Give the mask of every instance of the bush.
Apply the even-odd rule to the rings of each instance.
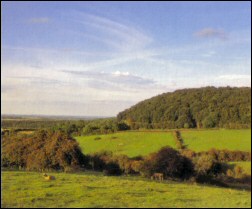
[[[195,170],[197,173],[197,175],[214,175],[218,174],[221,170],[221,166],[220,163],[217,162],[213,156],[208,154],[205,154],[198,157],[194,160]]]
[[[134,174],[135,173],[140,173],[141,170],[143,166],[143,161],[141,160],[133,160],[131,163],[131,168]]]
[[[103,169],[103,174],[109,176],[117,175],[121,175],[122,174],[122,170],[121,172],[119,165],[113,162],[109,162],[106,166],[104,170]]]
[[[97,152],[92,154],[88,156],[89,158],[89,163],[92,169],[98,171],[102,171],[106,168],[106,164],[110,162],[111,160],[112,162],[112,159],[113,153],[109,151],[99,151],[101,152]]]
[[[183,156],[177,151],[169,147],[165,147],[160,149],[157,153],[153,153],[146,157],[142,165],[141,170],[140,172],[145,176],[151,176],[154,172],[163,173],[165,177],[177,178],[186,179],[193,175],[194,171],[192,161],[187,158]]]
[[[241,167],[237,165],[234,167],[234,177],[237,178],[243,178],[244,177],[244,173],[242,167]]]
[[[238,151],[224,150],[220,150],[212,149],[206,152],[200,152],[197,154],[198,156],[208,154],[206,155],[211,155],[216,161],[223,162],[241,161],[251,161],[251,152],[242,151]]]
[[[193,151],[188,149],[182,149],[184,150],[180,150],[181,155],[187,158],[191,159],[195,158],[197,154]]]
[[[51,132],[53,131],[40,130],[34,134],[34,136],[27,138],[8,137],[3,139],[2,156],[2,160],[6,167],[24,167],[28,170],[43,170],[47,169],[54,170],[63,170],[67,167],[77,167],[87,163],[87,160],[84,155],[83,155],[79,146],[75,139],[71,138],[70,136],[60,131]]]
[[[90,166],[93,170],[102,171],[107,175],[111,175],[113,174],[113,170],[116,166],[120,171],[115,172],[114,174],[118,175],[123,173],[127,175],[130,174],[136,174],[140,172],[140,168],[142,160],[143,159],[139,157],[135,158],[132,158],[132,159],[125,155],[113,155],[113,153],[108,151],[102,151],[93,154],[89,156],[89,160]],[[112,170],[112,171],[109,170],[113,169]]]

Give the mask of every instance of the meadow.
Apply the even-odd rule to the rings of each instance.
[[[151,131],[147,132],[141,131],[130,132],[132,131],[127,131],[125,132],[120,132],[112,134],[103,135],[81,136],[76,138],[85,154],[89,154],[97,151],[106,150],[112,151],[113,153],[120,154],[125,154],[131,157],[139,156],[140,155],[144,156],[152,152],[158,151],[161,147],[166,146],[170,146],[176,148],[175,142],[172,131],[156,131],[158,132]],[[239,150],[244,151],[251,151],[251,129],[243,130],[226,130],[222,129],[204,130],[184,130],[180,130],[185,145],[190,149],[197,152],[202,151],[206,151],[212,148],[219,149]]]
[[[116,154],[124,154],[130,157],[134,157],[140,155],[146,155],[152,152],[158,151],[162,147],[167,145],[175,148],[176,146],[173,136],[173,132],[132,132],[129,131],[125,132],[120,132],[112,134],[102,135],[81,136],[76,138],[80,145],[84,154],[88,154],[103,150],[110,151]]]
[[[44,180],[41,173],[35,172],[9,171],[2,171],[2,188],[1,207],[67,207],[134,207],[138,208],[149,207],[185,207],[189,208],[198,207],[251,207],[251,192],[218,187],[193,184],[183,182],[165,181],[160,183],[139,177],[107,177],[97,173],[91,173],[87,172],[79,174],[53,173],[56,178],[56,181],[48,181]]]
[[[212,130],[196,131],[198,130],[192,131],[182,131],[182,137],[184,141],[184,144],[188,146],[186,147],[197,152],[202,151],[206,151],[212,148],[219,149],[239,150],[244,151],[251,151],[251,129],[238,130],[224,129],[220,129],[218,130]]]

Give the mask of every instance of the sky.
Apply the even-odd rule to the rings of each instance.
[[[230,86],[234,87],[251,86],[251,2],[104,2],[5,2],[1,1],[1,110],[2,114],[32,114],[55,115],[92,116],[115,116],[121,111],[143,100],[163,93],[185,88],[195,88],[209,86]]]

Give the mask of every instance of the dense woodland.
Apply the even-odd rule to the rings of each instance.
[[[132,129],[145,128],[212,128],[216,127],[225,128],[251,128],[251,88],[246,87],[240,88],[223,87],[219,88],[211,87],[205,87],[203,88],[187,89],[179,90],[169,93],[165,93],[146,100],[139,103],[124,111],[119,113],[117,117],[119,121],[125,121]]]

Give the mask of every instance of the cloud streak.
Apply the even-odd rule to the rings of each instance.
[[[224,30],[220,29],[209,28],[205,28],[195,32],[194,35],[195,36],[201,38],[217,38],[221,40],[227,40],[228,37],[226,32]]]
[[[153,41],[151,37],[140,31],[140,29],[133,26],[127,25],[108,18],[96,15],[93,15],[81,12],[75,12],[74,16],[73,21],[77,22],[81,24],[85,27],[90,28],[97,32],[90,34],[82,34],[99,41],[104,41],[104,43],[110,46],[121,51],[130,51],[138,49],[142,49],[149,45]]]
[[[78,71],[62,70],[62,72],[72,75],[76,76],[79,78],[83,78],[89,80],[95,81],[97,82],[97,86],[101,87],[101,83],[106,84],[104,83],[109,83],[112,85],[125,86],[129,88],[143,87],[147,87],[155,84],[155,81],[151,79],[145,78],[135,75],[133,75],[128,72],[122,72],[118,71],[110,73],[91,71]],[[95,87],[96,87],[93,82],[92,84],[94,88]]]

